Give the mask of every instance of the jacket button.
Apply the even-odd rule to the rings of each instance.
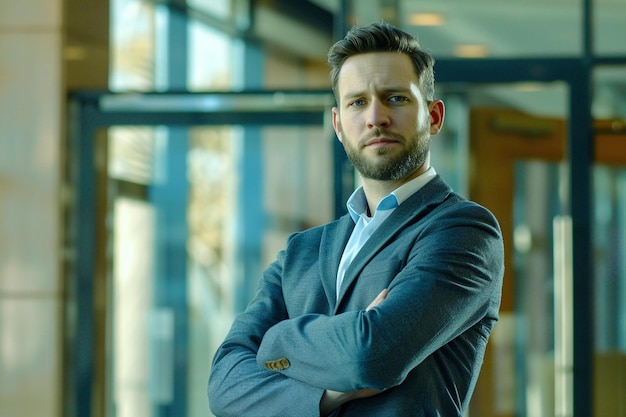
[[[268,370],[277,371],[281,371],[288,368],[290,364],[289,360],[286,358],[282,358],[280,359],[271,361],[267,361],[265,362],[265,366]]]

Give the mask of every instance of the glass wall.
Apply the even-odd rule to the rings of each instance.
[[[401,1],[398,11],[380,8],[380,14],[388,13],[387,20],[400,24],[416,35],[420,42],[440,58],[456,57],[461,58],[515,58],[533,56],[574,56],[582,53],[582,1],[543,1],[505,2],[493,0],[484,0],[472,2],[457,0],[442,2],[428,0],[419,2]],[[376,12],[370,9],[368,21],[377,20]],[[354,0],[353,5],[358,12],[359,7]]]
[[[107,415],[138,417],[169,415],[206,416],[206,381],[211,357],[235,311],[235,251],[234,224],[237,217],[238,155],[243,133],[241,129],[228,126],[207,128],[201,127],[178,128],[133,126],[112,128],[108,130],[109,216],[113,219],[109,233],[111,276],[107,306],[108,333],[106,339],[111,351],[106,360],[108,379]],[[215,90],[230,90],[236,81],[232,71],[234,41],[228,36],[195,19],[189,20],[184,37],[188,38],[188,61],[170,65],[168,46],[170,19],[176,18],[168,7],[142,1],[120,0],[112,3],[113,62],[111,70],[111,89],[118,91],[167,90],[172,68],[186,79],[188,91]],[[206,11],[227,18],[230,14],[230,1],[197,4],[209,7]]]
[[[468,155],[466,163],[467,195],[492,211],[499,220],[505,243],[505,274],[500,319],[494,329],[470,409],[470,416],[507,416],[511,415],[547,417],[555,416],[556,344],[560,335],[555,330],[555,257],[553,247],[553,220],[566,214],[568,196],[561,191],[567,188],[567,178],[562,164],[565,157],[567,88],[564,83],[512,83],[508,84],[483,84],[466,87],[443,85],[443,92],[455,88],[455,96],[465,105],[465,122],[451,121],[453,128],[467,131]],[[545,107],[531,105],[540,98],[544,101]]]
[[[186,416],[206,416],[206,382],[212,356],[225,334],[236,312],[241,309],[240,298],[247,300],[262,266],[271,262],[289,233],[332,220],[333,215],[332,186],[332,141],[320,139],[325,134],[323,127],[296,128],[298,139],[293,141],[294,128],[277,126],[264,128],[263,138],[246,137],[242,126],[219,127],[192,127],[188,129],[189,147],[177,162],[185,165],[175,170],[168,168],[175,164],[171,155],[181,152],[180,146],[168,141],[167,129],[157,128],[153,142],[143,141],[136,135],[126,140],[126,146],[143,150],[142,155],[119,151],[120,141],[110,140],[108,194],[112,222],[108,234],[112,251],[108,262],[112,279],[108,299],[111,353],[108,359],[111,395],[110,416],[152,416],[159,408],[175,406],[175,384],[186,385]],[[256,231],[245,230],[241,220],[247,211],[237,196],[249,188],[261,189],[260,202],[248,202],[261,220]],[[242,168],[247,158],[242,158],[241,148],[257,147],[248,141],[258,142],[260,177],[253,184],[241,185],[245,177],[249,181],[250,167]],[[112,137],[122,138],[130,128],[114,128],[110,130]],[[176,344],[183,337],[186,341],[181,352],[176,352]],[[182,200],[174,194],[186,189]],[[256,257],[258,265],[246,267]],[[186,265],[180,268],[180,257],[184,257]],[[183,325],[177,322],[183,313]],[[182,362],[177,363],[176,357],[181,355]]]
[[[594,42],[592,46],[594,53],[599,55],[618,56],[624,56],[626,53],[626,44],[617,39],[621,39],[623,33],[625,14],[623,1],[618,0],[595,0],[593,3],[593,38]]]
[[[250,298],[262,269],[271,262],[290,233],[329,221],[334,217],[333,180],[333,137],[328,124],[306,127],[242,125],[204,126],[120,126],[108,128],[106,154],[107,168],[107,246],[112,247],[107,257],[109,284],[106,299],[106,343],[109,347],[104,366],[107,376],[106,415],[119,417],[180,416],[207,416],[206,385],[212,357],[237,312],[242,310]],[[222,28],[234,19],[231,2],[189,2],[186,36],[188,43],[187,61],[172,67],[167,50],[170,22],[177,10],[143,1],[119,0],[112,7],[113,54],[116,58],[111,68],[111,88],[117,92],[167,90],[172,70],[183,74],[189,92],[224,91],[245,88],[246,84],[297,88],[307,84],[328,84],[326,67],[320,77],[318,67],[276,52],[265,56],[247,55],[242,43]],[[254,60],[247,68],[246,55]],[[256,72],[248,81],[246,72]]]
[[[594,394],[597,416],[626,416],[626,402],[623,395],[626,390],[626,264],[623,257],[626,252],[626,161],[626,90],[623,85],[626,80],[626,66],[598,66],[593,73],[593,81],[596,88],[593,104],[596,138],[595,151],[599,166],[593,171],[594,201],[593,253],[594,299],[595,310],[594,323],[595,330],[594,353]]]
[[[98,288],[105,309],[104,416],[207,416],[206,383],[212,357],[236,313],[246,306],[261,271],[273,258],[291,232],[326,222],[334,218],[333,137],[328,120],[316,126],[302,127],[240,123],[229,125],[124,125],[109,128],[98,158],[104,165],[104,211],[99,218],[107,230],[102,245],[107,288]],[[551,416],[560,414],[558,386],[562,318],[557,297],[561,295],[558,265],[558,221],[566,218],[569,199],[566,152],[569,93],[566,83],[490,84],[487,72],[480,84],[439,84],[438,92],[448,106],[444,130],[433,140],[433,166],[457,191],[488,206],[500,219],[509,251],[501,320],[494,333],[470,414],[474,416]],[[319,35],[301,55],[278,43],[265,48],[243,42],[249,10],[238,9],[244,1],[188,1],[184,34],[185,60],[173,62],[170,57],[176,10],[158,2],[115,0],[112,4],[111,89],[118,92],[167,91],[174,75],[190,93],[255,89],[329,88],[323,53],[331,43],[330,34]],[[536,2],[517,4],[490,1],[468,4],[461,2],[399,2],[399,9],[370,7],[372,2],[354,2],[354,21],[387,20],[405,25],[437,58],[478,57],[579,56],[582,52],[582,2]],[[621,263],[625,206],[624,159],[609,151],[594,169],[594,251],[596,386],[596,400],[599,416],[621,416],[626,408],[621,398],[626,331],[624,267]],[[600,128],[622,135],[625,116],[624,68],[604,67],[595,71],[594,117],[611,122]],[[614,40],[613,2],[599,2],[597,18],[606,24],[596,39],[598,50],[614,53],[622,52]],[[276,18],[265,5],[258,16]],[[303,25],[302,38],[318,33]],[[174,112],[199,113],[205,110],[169,109]],[[298,24],[278,25],[298,33]]]

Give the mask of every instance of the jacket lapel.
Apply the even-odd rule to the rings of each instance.
[[[349,293],[353,283],[367,263],[390,241],[410,223],[415,223],[433,208],[445,200],[453,190],[437,175],[422,188],[397,207],[393,213],[386,219],[368,240],[358,253],[346,271],[336,307],[340,305],[344,297]],[[348,238],[340,250],[339,257],[335,266],[334,276],[336,276],[339,261]]]
[[[344,249],[355,226],[355,224],[348,213],[336,221],[329,224],[324,229],[321,240],[319,257],[320,259],[320,273],[323,287],[326,294],[331,311],[334,311],[336,302],[336,284],[338,268]]]

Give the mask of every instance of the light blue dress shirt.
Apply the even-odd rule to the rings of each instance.
[[[437,175],[434,168],[430,167],[426,172],[398,188],[382,199],[376,208],[373,217],[367,216],[367,202],[363,187],[360,187],[355,190],[347,201],[347,207],[348,211],[355,223],[355,226],[347,244],[341,259],[338,270],[336,286],[336,294],[338,299],[345,272],[354,258],[369,238],[400,204],[416,192]]]

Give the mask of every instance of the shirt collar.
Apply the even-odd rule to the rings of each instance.
[[[394,209],[416,192],[436,176],[436,170],[431,166],[428,170],[412,180],[399,187],[381,200],[377,206],[376,211],[382,211]],[[346,204],[349,213],[356,224],[359,217],[367,212],[367,201],[362,185],[352,193]]]

